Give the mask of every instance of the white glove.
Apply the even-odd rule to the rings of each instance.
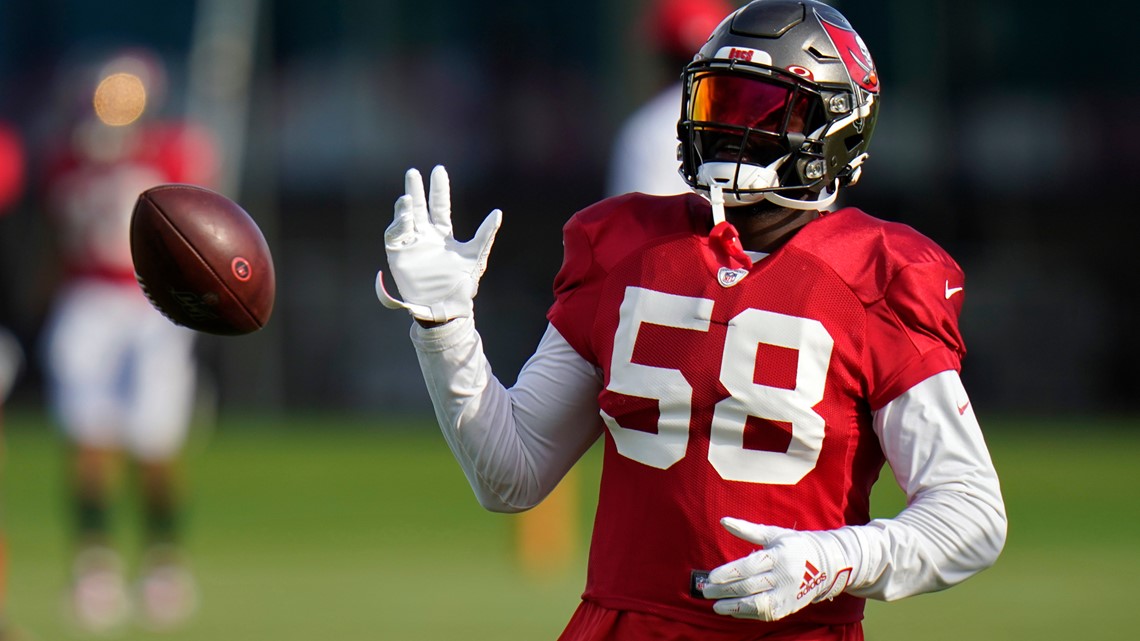
[[[714,605],[714,612],[734,617],[772,621],[781,619],[812,603],[837,597],[847,586],[853,572],[836,537],[827,531],[801,531],[752,523],[727,516],[721,520],[722,525],[735,536],[765,547],[749,555],[721,566],[710,572],[703,593],[706,598],[719,599]]]
[[[430,176],[430,197],[426,198],[422,177],[417,169],[409,169],[405,176],[405,194],[397,199],[394,208],[394,220],[384,233],[385,248],[392,274],[403,300],[397,300],[385,290],[382,270],[376,274],[375,289],[380,302],[390,309],[407,309],[416,319],[439,322],[473,315],[473,299],[477,292],[479,280],[486,269],[488,255],[501,222],[502,212],[494,209],[481,224],[471,241],[462,244],[453,237],[449,179],[444,166],[436,166]]]

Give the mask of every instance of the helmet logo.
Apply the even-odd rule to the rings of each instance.
[[[821,22],[845,65],[852,80],[855,84],[872,93],[877,93],[879,88],[879,82],[876,68],[867,48],[860,36],[852,30],[832,24],[821,18]]]
[[[806,79],[810,81],[814,81],[814,76],[812,72],[805,67],[798,65],[792,65],[786,68],[789,72]]]

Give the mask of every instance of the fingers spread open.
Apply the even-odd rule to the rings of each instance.
[[[405,194],[411,198],[411,203],[412,207],[411,212],[417,228],[418,229],[425,230],[430,223],[422,176],[418,170],[413,168],[408,170],[405,175]]]
[[[431,221],[445,236],[452,235],[450,180],[446,170],[443,165],[438,165],[433,168],[430,177],[428,208]]]
[[[386,246],[390,248],[396,248],[406,246],[415,242],[415,224],[412,212],[413,208],[411,195],[404,195],[398,198],[394,206],[394,216],[392,222],[385,231],[384,238]]]

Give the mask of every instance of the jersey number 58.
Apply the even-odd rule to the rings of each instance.
[[[813,408],[822,400],[834,341],[820,321],[749,308],[730,319],[720,357],[719,381],[731,394],[714,405],[708,459],[718,474],[726,480],[779,485],[795,484],[815,468],[825,433],[825,420]],[[692,418],[693,388],[678,369],[649,366],[633,362],[634,346],[643,323],[707,333],[714,304],[712,299],[675,295],[637,287],[627,287],[621,307],[612,356],[608,391],[658,400],[660,412],[656,433],[625,428],[603,410],[602,416],[621,455],[656,468],[667,469],[685,457]],[[792,389],[759,384],[753,381],[757,350],[762,343],[798,351],[795,385]],[[745,427],[749,416],[788,423],[792,426],[791,442],[785,452],[751,450],[744,447]]]

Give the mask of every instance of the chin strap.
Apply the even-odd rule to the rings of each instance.
[[[799,210],[821,210],[825,209],[833,204],[837,198],[839,189],[839,181],[837,178],[829,189],[822,189],[818,199],[814,200],[806,200],[791,199],[774,192],[763,192],[764,199],[779,206]]]
[[[727,221],[726,220],[724,199],[722,186],[712,180],[709,187],[709,197],[711,205],[714,228]]]
[[[726,220],[723,192],[722,186],[714,182],[709,186],[713,221],[714,225],[709,235],[710,245],[718,254],[722,254],[730,269],[750,269],[753,265],[752,260],[744,251],[736,228]]]
[[[757,190],[781,187],[777,171],[791,156],[785,154],[767,166],[721,162],[702,163],[697,170],[697,183],[700,187],[707,186],[709,190],[709,199],[713,202],[714,225],[724,220],[723,209],[725,199],[723,193],[719,193],[725,184],[730,184],[734,189]],[[832,205],[837,198],[841,180],[837,178],[829,187],[821,190],[816,200],[802,200],[789,198],[774,191],[747,191],[743,193],[731,192],[730,197],[733,205],[742,205],[766,201],[781,207],[799,210],[822,210]],[[857,179],[860,167],[868,155],[862,154],[852,161],[853,177]],[[717,202],[721,205],[718,217]]]

